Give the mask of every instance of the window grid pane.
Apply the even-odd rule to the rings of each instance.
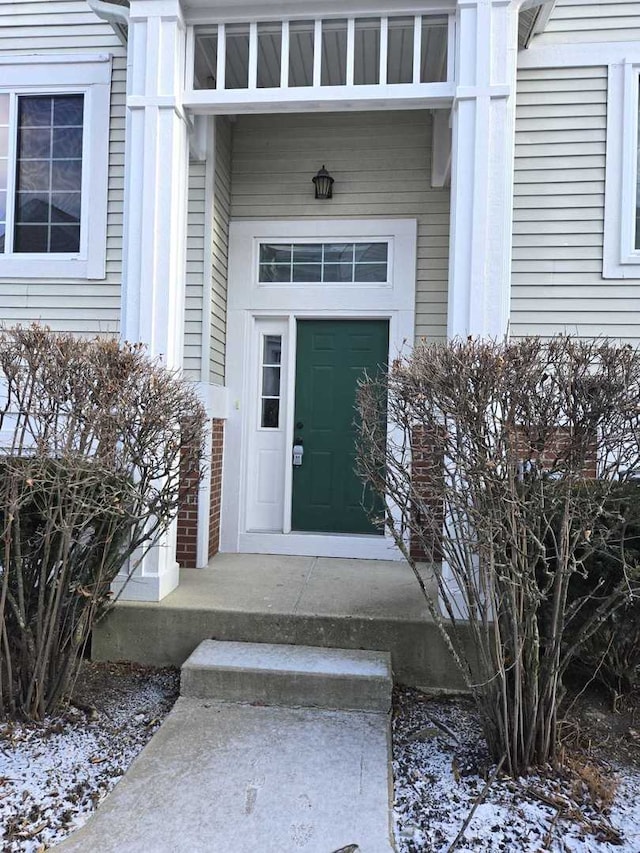
[[[388,279],[388,242],[383,242],[342,243],[261,244],[259,256],[259,282],[271,284],[312,283],[385,283]]]
[[[17,143],[14,252],[19,253],[78,253],[80,245],[80,224],[84,95],[59,95],[55,96],[21,96],[18,100],[18,132]]]
[[[275,429],[279,428],[280,402],[282,335],[264,335],[263,339],[262,356],[261,403],[260,424],[261,428]]]
[[[5,241],[7,197],[8,155],[9,131],[9,110],[10,102],[8,94],[1,94],[0,97],[0,253],[4,253]]]

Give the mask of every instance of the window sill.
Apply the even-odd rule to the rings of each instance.
[[[605,279],[640,279],[640,258],[635,258],[628,260],[618,261],[605,257],[603,261],[602,277]]]
[[[104,268],[100,265],[101,269],[93,269],[87,259],[71,258],[67,256],[57,257],[53,255],[34,256],[26,254],[22,256],[15,255],[8,257],[0,257],[0,279],[100,279],[104,278]]]

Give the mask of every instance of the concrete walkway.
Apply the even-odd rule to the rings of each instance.
[[[362,853],[387,853],[395,849],[392,840],[389,718],[386,713],[271,707],[217,702],[181,697],[163,725],[88,823],[57,848],[62,853],[266,853],[330,853],[354,843]]]

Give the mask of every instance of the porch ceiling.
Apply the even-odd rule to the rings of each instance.
[[[249,21],[259,17],[264,20],[286,20],[332,16],[386,14],[402,15],[429,14],[455,11],[457,0],[345,0],[285,0],[185,0],[182,4],[186,20],[190,23],[213,21]]]

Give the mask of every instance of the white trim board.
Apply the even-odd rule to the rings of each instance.
[[[609,65],[608,73],[606,147],[606,165],[603,244],[603,278],[623,279],[640,277],[640,250],[635,247],[636,213],[636,201],[639,114],[638,104],[640,69],[640,50],[637,60]]]
[[[431,15],[444,14],[455,11],[456,5],[455,0],[433,0],[429,3],[424,0],[337,0],[225,0],[213,3],[209,0],[187,0],[184,6],[184,16],[188,24],[201,23],[262,21],[303,20],[332,17],[343,18],[349,15],[360,17],[373,17],[377,15],[408,16],[419,14]]]
[[[31,55],[23,57],[0,57],[0,93],[10,94],[11,104],[7,194],[7,234],[12,236],[16,177],[16,119],[17,99],[22,95],[47,95],[82,94],[84,99],[81,190],[80,246],[78,253],[0,253],[0,278],[34,278],[43,280],[64,279],[81,279],[100,280],[105,277],[108,185],[110,104],[112,64],[110,55],[88,55],[60,54],[53,56]]]
[[[227,380],[231,404],[225,434],[221,528],[221,551],[387,559],[401,558],[390,537],[290,532],[292,482],[289,458],[294,436],[293,410],[296,319],[387,319],[389,323],[389,359],[393,358],[414,340],[417,222],[412,219],[380,220],[343,220],[267,221],[235,221],[230,226],[227,361]],[[246,516],[248,489],[256,484],[251,478],[255,473],[248,470],[253,419],[255,386],[252,356],[255,352],[254,337],[258,322],[276,318],[288,331],[288,382],[283,397],[286,412],[283,437],[285,476],[281,533],[247,531]],[[387,283],[379,285],[258,284],[258,252],[260,242],[331,241],[389,239],[391,276]]]
[[[531,47],[518,53],[518,70],[550,68],[585,67],[595,67],[608,65],[625,61],[640,62],[640,43],[636,42],[604,42],[573,44],[561,44],[536,47]]]

